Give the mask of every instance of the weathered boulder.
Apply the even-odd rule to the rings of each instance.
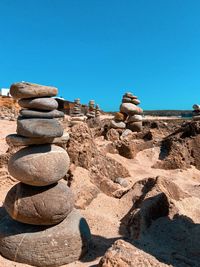
[[[142,121],[138,121],[140,122],[135,122],[127,123],[127,129],[129,129],[134,132],[141,132],[143,128],[142,125]]]
[[[10,174],[15,178],[22,182],[30,185],[43,186],[52,184],[63,178],[66,174],[69,168],[70,159],[67,152],[63,148],[53,145],[40,145],[36,146],[31,146],[24,148],[20,150],[11,157],[8,163],[8,169]]]
[[[123,121],[119,122],[112,120],[111,119],[110,126],[111,128],[120,129],[125,129],[126,127],[126,125]]]
[[[4,206],[11,217],[16,220],[23,223],[38,225],[51,225],[60,223],[72,210],[74,206],[74,198],[72,192],[66,184],[62,182],[57,183],[49,186],[41,187],[30,186],[22,183],[17,184],[9,190],[6,197],[4,202]]]
[[[11,94],[13,98],[17,99],[28,98],[39,97],[43,97],[56,96],[58,92],[58,89],[54,87],[40,85],[27,82],[18,82],[20,83],[15,83],[11,85],[10,90],[10,94]]]
[[[89,228],[85,219],[81,216],[77,210],[73,210],[61,223],[51,227],[30,225],[21,223],[14,220],[7,216],[4,217],[0,222],[0,253],[5,257],[13,261],[24,263],[40,267],[55,267],[74,262],[84,255],[88,248],[91,237]]]
[[[101,259],[98,265],[98,267],[163,267],[172,266],[160,262],[154,257],[149,254],[144,252],[144,251],[139,249],[132,245],[131,244],[119,239],[119,240],[115,241],[111,248],[109,248],[105,254]]]
[[[63,129],[60,123],[55,119],[43,119],[39,118],[21,119],[18,118],[17,123],[17,134],[20,135],[27,137],[31,137],[35,138],[42,137],[48,138],[46,137],[61,137],[63,134]]]
[[[110,129],[109,130],[106,134],[106,139],[109,141],[113,141],[111,142],[118,141],[120,136],[118,131],[115,129],[112,128]]]
[[[21,107],[30,109],[43,110],[49,111],[54,110],[58,108],[58,103],[54,98],[50,98],[45,97],[41,98],[37,98],[25,99],[20,99],[18,102]]]

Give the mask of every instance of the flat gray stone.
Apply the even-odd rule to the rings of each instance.
[[[67,143],[69,139],[69,134],[67,133],[63,133],[65,134],[60,137],[53,138],[49,137],[33,138],[21,136],[22,135],[12,134],[6,136],[6,141],[9,146],[26,146],[33,145],[48,144],[52,144],[63,145]]]
[[[58,89],[54,87],[40,85],[27,82],[18,82],[20,83],[15,83],[11,85],[10,89],[10,93],[13,98],[18,99],[26,98],[41,97],[45,97],[56,96],[58,92]]]
[[[56,110],[48,111],[39,111],[27,109],[21,109],[23,110],[19,110],[21,111],[19,112],[22,117],[27,118],[44,118],[49,119],[56,118],[60,118],[64,117],[64,113],[55,109]]]
[[[77,260],[87,252],[91,237],[90,231],[86,221],[78,211],[74,209],[62,222],[57,225],[50,227],[29,225],[18,222],[10,218],[10,216],[5,216],[0,222],[0,253],[5,257],[13,261],[40,267],[56,267],[73,262]]]
[[[20,135],[27,137],[61,137],[63,134],[63,129],[59,122],[55,119],[44,119],[36,118],[24,119],[18,118],[17,123],[17,134]]]
[[[26,184],[38,186],[44,186],[52,184],[58,181],[63,178],[66,174],[69,168],[70,160],[67,152],[62,148],[55,145],[40,145],[36,146],[32,146],[26,147],[18,151],[18,152],[11,156],[8,163],[8,170],[11,175],[18,180]]]
[[[24,99],[20,99],[18,102],[19,105],[24,108],[40,110],[45,110],[49,111],[54,110],[58,108],[58,102],[53,98],[49,98],[45,97],[43,98],[38,98]]]
[[[6,210],[12,218],[20,222],[29,224],[40,225],[52,225],[60,223],[71,212],[74,207],[74,198],[70,188],[66,184],[62,182],[57,183],[49,186],[37,187],[39,186],[32,186],[21,183],[17,184],[10,189],[7,194],[4,202],[4,206]]]
[[[113,120],[111,120],[110,125],[111,128],[120,129],[125,129],[126,128],[126,124],[125,123],[121,121],[122,122],[117,122]]]
[[[128,115],[141,114],[143,113],[143,110],[139,107],[134,104],[130,103],[122,103],[120,107],[120,112],[124,113]]]

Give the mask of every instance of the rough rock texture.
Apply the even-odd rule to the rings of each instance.
[[[77,210],[73,210],[66,219],[59,224],[51,227],[29,225],[20,223],[11,219],[9,216],[5,216],[0,222],[0,253],[5,257],[11,260],[41,267],[53,266],[55,267],[76,261],[86,252],[90,241],[90,231],[86,221],[79,213]]]
[[[29,118],[25,119],[18,119],[17,122],[17,134],[27,137],[32,137],[36,138],[41,137],[61,137],[63,134],[63,129],[59,122],[55,119],[49,119],[33,118],[27,119]]]
[[[18,82],[20,83],[15,83],[11,85],[10,90],[10,94],[11,94],[13,98],[18,99],[26,98],[41,97],[56,96],[58,92],[58,89],[54,87],[40,85],[27,82]]]
[[[64,113],[60,111],[56,110],[48,111],[39,111],[27,109],[21,109],[20,111],[20,115],[26,118],[48,118],[50,119],[55,118],[59,118],[64,117]]]
[[[122,240],[117,240],[107,251],[100,261],[98,266],[101,267],[165,267],[170,266],[172,265],[167,265],[158,261],[156,258],[150,255],[130,244]]]
[[[53,145],[42,145],[38,146],[32,146],[24,148],[20,150],[11,157],[8,163],[8,169],[10,174],[15,178],[22,182],[30,185],[43,186],[47,185],[52,184],[63,178],[66,174],[69,168],[70,161],[69,157],[67,153],[63,148]]]
[[[120,136],[118,131],[115,129],[112,128],[110,129],[109,130],[106,134],[106,139],[109,141],[113,141],[111,142],[115,141],[118,141]]]
[[[63,145],[67,143],[69,139],[69,134],[67,133],[66,132],[63,136],[54,138],[44,138],[46,137],[38,138],[34,138],[26,137],[15,134],[11,134],[7,136],[6,137],[6,141],[9,146],[27,146],[32,145],[49,144],[53,143],[51,144]]]
[[[42,98],[38,98],[24,99],[20,99],[18,102],[21,107],[30,109],[43,110],[49,111],[54,110],[58,108],[58,102],[53,98],[49,98],[46,97]]]
[[[112,120],[111,119],[110,126],[111,127],[116,129],[120,128],[118,129],[125,129],[126,127],[126,125],[123,121],[119,122]]]
[[[159,160],[154,166],[155,168],[172,169],[176,169],[178,168],[183,169],[190,168],[191,165],[193,165],[200,170],[200,122],[189,122],[184,124],[177,130],[162,140],[161,149]]]
[[[74,198],[72,193],[68,186],[64,182],[60,182],[46,187],[37,187],[31,186],[21,183],[17,184],[9,190],[6,197],[4,202],[4,206],[11,217],[17,221],[29,224],[40,225],[51,225],[60,223],[72,210],[74,206]]]
[[[120,177],[125,177],[130,176],[127,170],[124,166],[113,159],[109,158],[101,153],[97,148],[96,144],[94,143],[92,133],[86,124],[77,125],[72,127],[69,141],[67,150],[69,154],[71,162],[78,166],[88,169],[90,173],[91,181],[100,188],[101,181],[105,179],[115,180],[115,178]]]

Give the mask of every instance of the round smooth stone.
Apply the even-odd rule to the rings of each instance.
[[[136,104],[134,105],[139,105],[140,104],[140,100],[136,99],[132,99],[131,103]]]
[[[6,141],[9,146],[27,146],[32,145],[49,144],[55,144],[62,145],[67,143],[69,139],[69,135],[70,134],[66,133],[60,137],[52,138],[43,137],[39,138],[34,138],[26,137],[19,135],[15,134],[11,134],[7,136],[6,137]]]
[[[40,110],[45,110],[50,111],[58,108],[58,102],[53,98],[49,98],[46,97],[42,98],[38,98],[24,99],[20,99],[18,102],[19,105],[24,108]]]
[[[118,112],[116,113],[115,114],[114,120],[117,121],[125,121],[126,117],[124,116],[127,116],[123,113]]]
[[[136,115],[138,114],[130,116],[129,115],[127,122],[128,123],[135,122],[139,122],[143,120],[143,117],[140,115]]]
[[[142,126],[142,122],[131,122],[133,123],[128,123],[127,125],[127,129],[129,129],[133,132],[141,132],[143,128]]]
[[[25,224],[16,221],[7,215],[0,222],[0,253],[5,257],[13,261],[40,267],[56,267],[71,263],[77,260],[87,252],[91,239],[90,231],[86,221],[75,208],[61,223],[50,227]]]
[[[64,113],[55,109],[56,110],[48,111],[39,111],[27,109],[24,109],[20,110],[20,115],[25,118],[47,118],[45,119],[59,118],[64,117]]]
[[[132,101],[132,99],[128,97],[124,97],[123,95],[122,102],[123,103],[131,103]]]
[[[38,118],[22,119],[21,118],[17,120],[17,134],[27,137],[61,137],[63,134],[63,129],[59,122],[55,119],[42,119]]]
[[[117,122],[113,120],[111,120],[110,125],[111,128],[120,129],[125,129],[126,128],[126,124],[125,123],[121,121],[122,122]]]
[[[143,110],[139,107],[138,107],[135,105],[131,103],[122,103],[120,107],[120,112],[124,113],[128,115],[142,114],[143,112]]]
[[[49,186],[41,187],[32,186],[21,183],[17,184],[10,189],[7,194],[4,202],[4,206],[6,210],[12,218],[20,222],[29,224],[40,225],[52,225],[60,223],[71,212],[74,207],[74,198],[70,188],[62,182],[57,183]]]
[[[58,89],[54,87],[40,85],[27,82],[18,82],[20,83],[15,83],[11,85],[10,89],[10,93],[13,98],[18,99],[26,98],[41,97],[45,97],[56,96],[58,92]]]
[[[200,105],[196,104],[194,104],[193,107],[194,110],[199,111],[200,109]]]
[[[52,184],[58,181],[63,178],[66,174],[69,168],[70,160],[67,152],[62,148],[55,145],[39,145],[37,146],[31,146],[23,148],[13,155],[11,157],[8,163],[8,170],[11,175],[18,180],[26,184],[37,186],[44,186]]]
[[[198,116],[193,116],[192,120],[193,119],[195,121],[199,121],[200,119],[200,115],[196,115]]]

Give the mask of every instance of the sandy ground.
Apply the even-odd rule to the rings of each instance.
[[[123,200],[113,198],[101,193],[92,202],[86,209],[80,211],[87,221],[90,227],[93,238],[93,243],[91,251],[88,254],[83,260],[63,266],[74,267],[79,267],[83,266],[94,267],[99,261],[100,257],[104,255],[106,249],[112,245],[116,239],[120,238],[120,234],[118,232],[121,218],[128,212],[129,207],[126,206]],[[153,164],[158,160],[159,152],[159,148],[154,148],[152,149],[148,149],[138,153],[135,159],[127,159],[115,154],[108,154],[108,156],[117,160],[125,166],[129,171],[131,176],[129,179],[133,183],[143,178],[150,177],[154,177],[158,175],[164,176],[171,180],[175,181],[184,191],[190,192],[194,187],[191,185],[199,185],[200,181],[200,171],[199,171],[193,167],[187,170],[161,170],[152,168]],[[5,136],[10,133],[15,133],[16,122],[0,120],[0,153],[4,153],[7,148],[5,141]],[[3,185],[0,183],[0,206],[3,201],[7,192],[14,183],[9,181],[3,183]],[[0,267],[24,267],[30,265],[21,264],[10,261],[0,256]],[[0,181],[1,183],[1,175],[0,177]]]

